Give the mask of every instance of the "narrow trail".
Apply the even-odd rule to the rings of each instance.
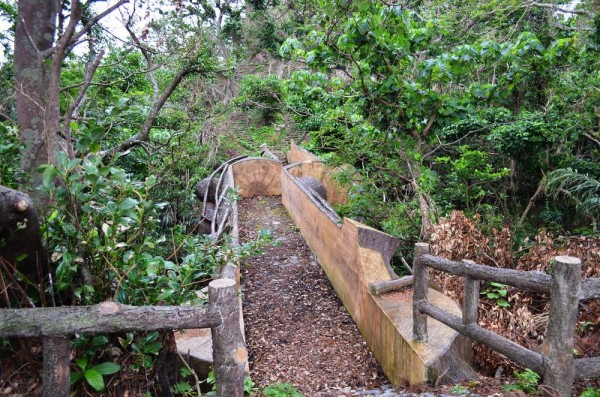
[[[246,262],[242,270],[242,289],[244,296],[244,315],[249,356],[251,379],[261,387],[276,382],[290,382],[307,396],[332,396],[351,395],[350,390],[378,388],[387,381],[381,369],[368,349],[356,326],[337,297],[326,276],[302,238],[280,201],[280,197],[257,197],[239,202],[239,225],[241,242],[255,238],[261,229],[271,230],[278,245],[265,248],[263,254]]]

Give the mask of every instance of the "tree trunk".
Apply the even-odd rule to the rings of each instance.
[[[43,291],[43,282],[48,273],[47,256],[43,248],[39,229],[40,225],[38,214],[31,199],[27,194],[1,186],[0,187],[0,257],[4,257],[0,271],[10,272],[9,278],[17,272],[26,277],[31,283],[19,283],[19,287],[26,292],[32,292]]]
[[[56,22],[60,2],[56,0],[39,1],[33,0],[19,0],[18,5],[18,15],[15,36],[15,48],[14,53],[15,65],[16,101],[17,118],[20,128],[20,141],[25,147],[21,160],[21,169],[23,176],[20,187],[40,185],[41,177],[34,172],[39,165],[48,163],[46,148],[46,142],[49,132],[46,122],[47,117],[46,113],[48,97],[47,89],[51,71],[51,65],[43,59],[42,52],[49,49],[53,46],[56,28]],[[39,204],[36,198],[34,193],[34,201]]]

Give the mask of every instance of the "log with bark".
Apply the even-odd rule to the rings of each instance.
[[[24,193],[0,185],[0,257],[1,261],[0,271],[5,272],[14,288],[18,279],[25,279],[20,282],[18,287],[28,293],[36,293],[43,290],[42,285],[48,274],[48,267],[47,256],[42,243],[40,232],[40,223],[39,216],[31,198]],[[0,299],[0,306],[9,304]]]
[[[316,178],[309,176],[298,177],[299,182],[310,189],[319,196],[325,200],[327,200],[327,191],[325,187],[321,181]]]

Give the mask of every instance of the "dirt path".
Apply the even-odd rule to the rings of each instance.
[[[386,381],[381,369],[369,351],[356,326],[337,297],[326,276],[295,227],[278,197],[259,197],[242,201],[239,206],[239,224],[241,240],[255,238],[260,229],[270,229],[280,246],[266,248],[262,255],[247,262],[242,271],[242,288],[244,295],[244,315],[252,381],[261,386],[277,382],[290,382],[307,396],[340,396],[342,390],[377,387]]]

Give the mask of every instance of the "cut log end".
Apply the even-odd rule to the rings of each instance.
[[[558,256],[554,258],[557,262],[558,262],[569,265],[579,265],[581,264],[581,260],[579,258],[568,256]]]
[[[209,287],[216,289],[228,288],[236,285],[236,281],[232,279],[216,279],[218,280],[214,280],[209,283]]]
[[[29,203],[25,200],[18,200],[14,205],[15,210],[19,212],[23,212],[27,211],[30,207]]]
[[[113,302],[104,302],[100,304],[99,305],[99,310],[100,314],[106,315],[107,314],[113,314],[119,311],[119,306],[117,303]]]

